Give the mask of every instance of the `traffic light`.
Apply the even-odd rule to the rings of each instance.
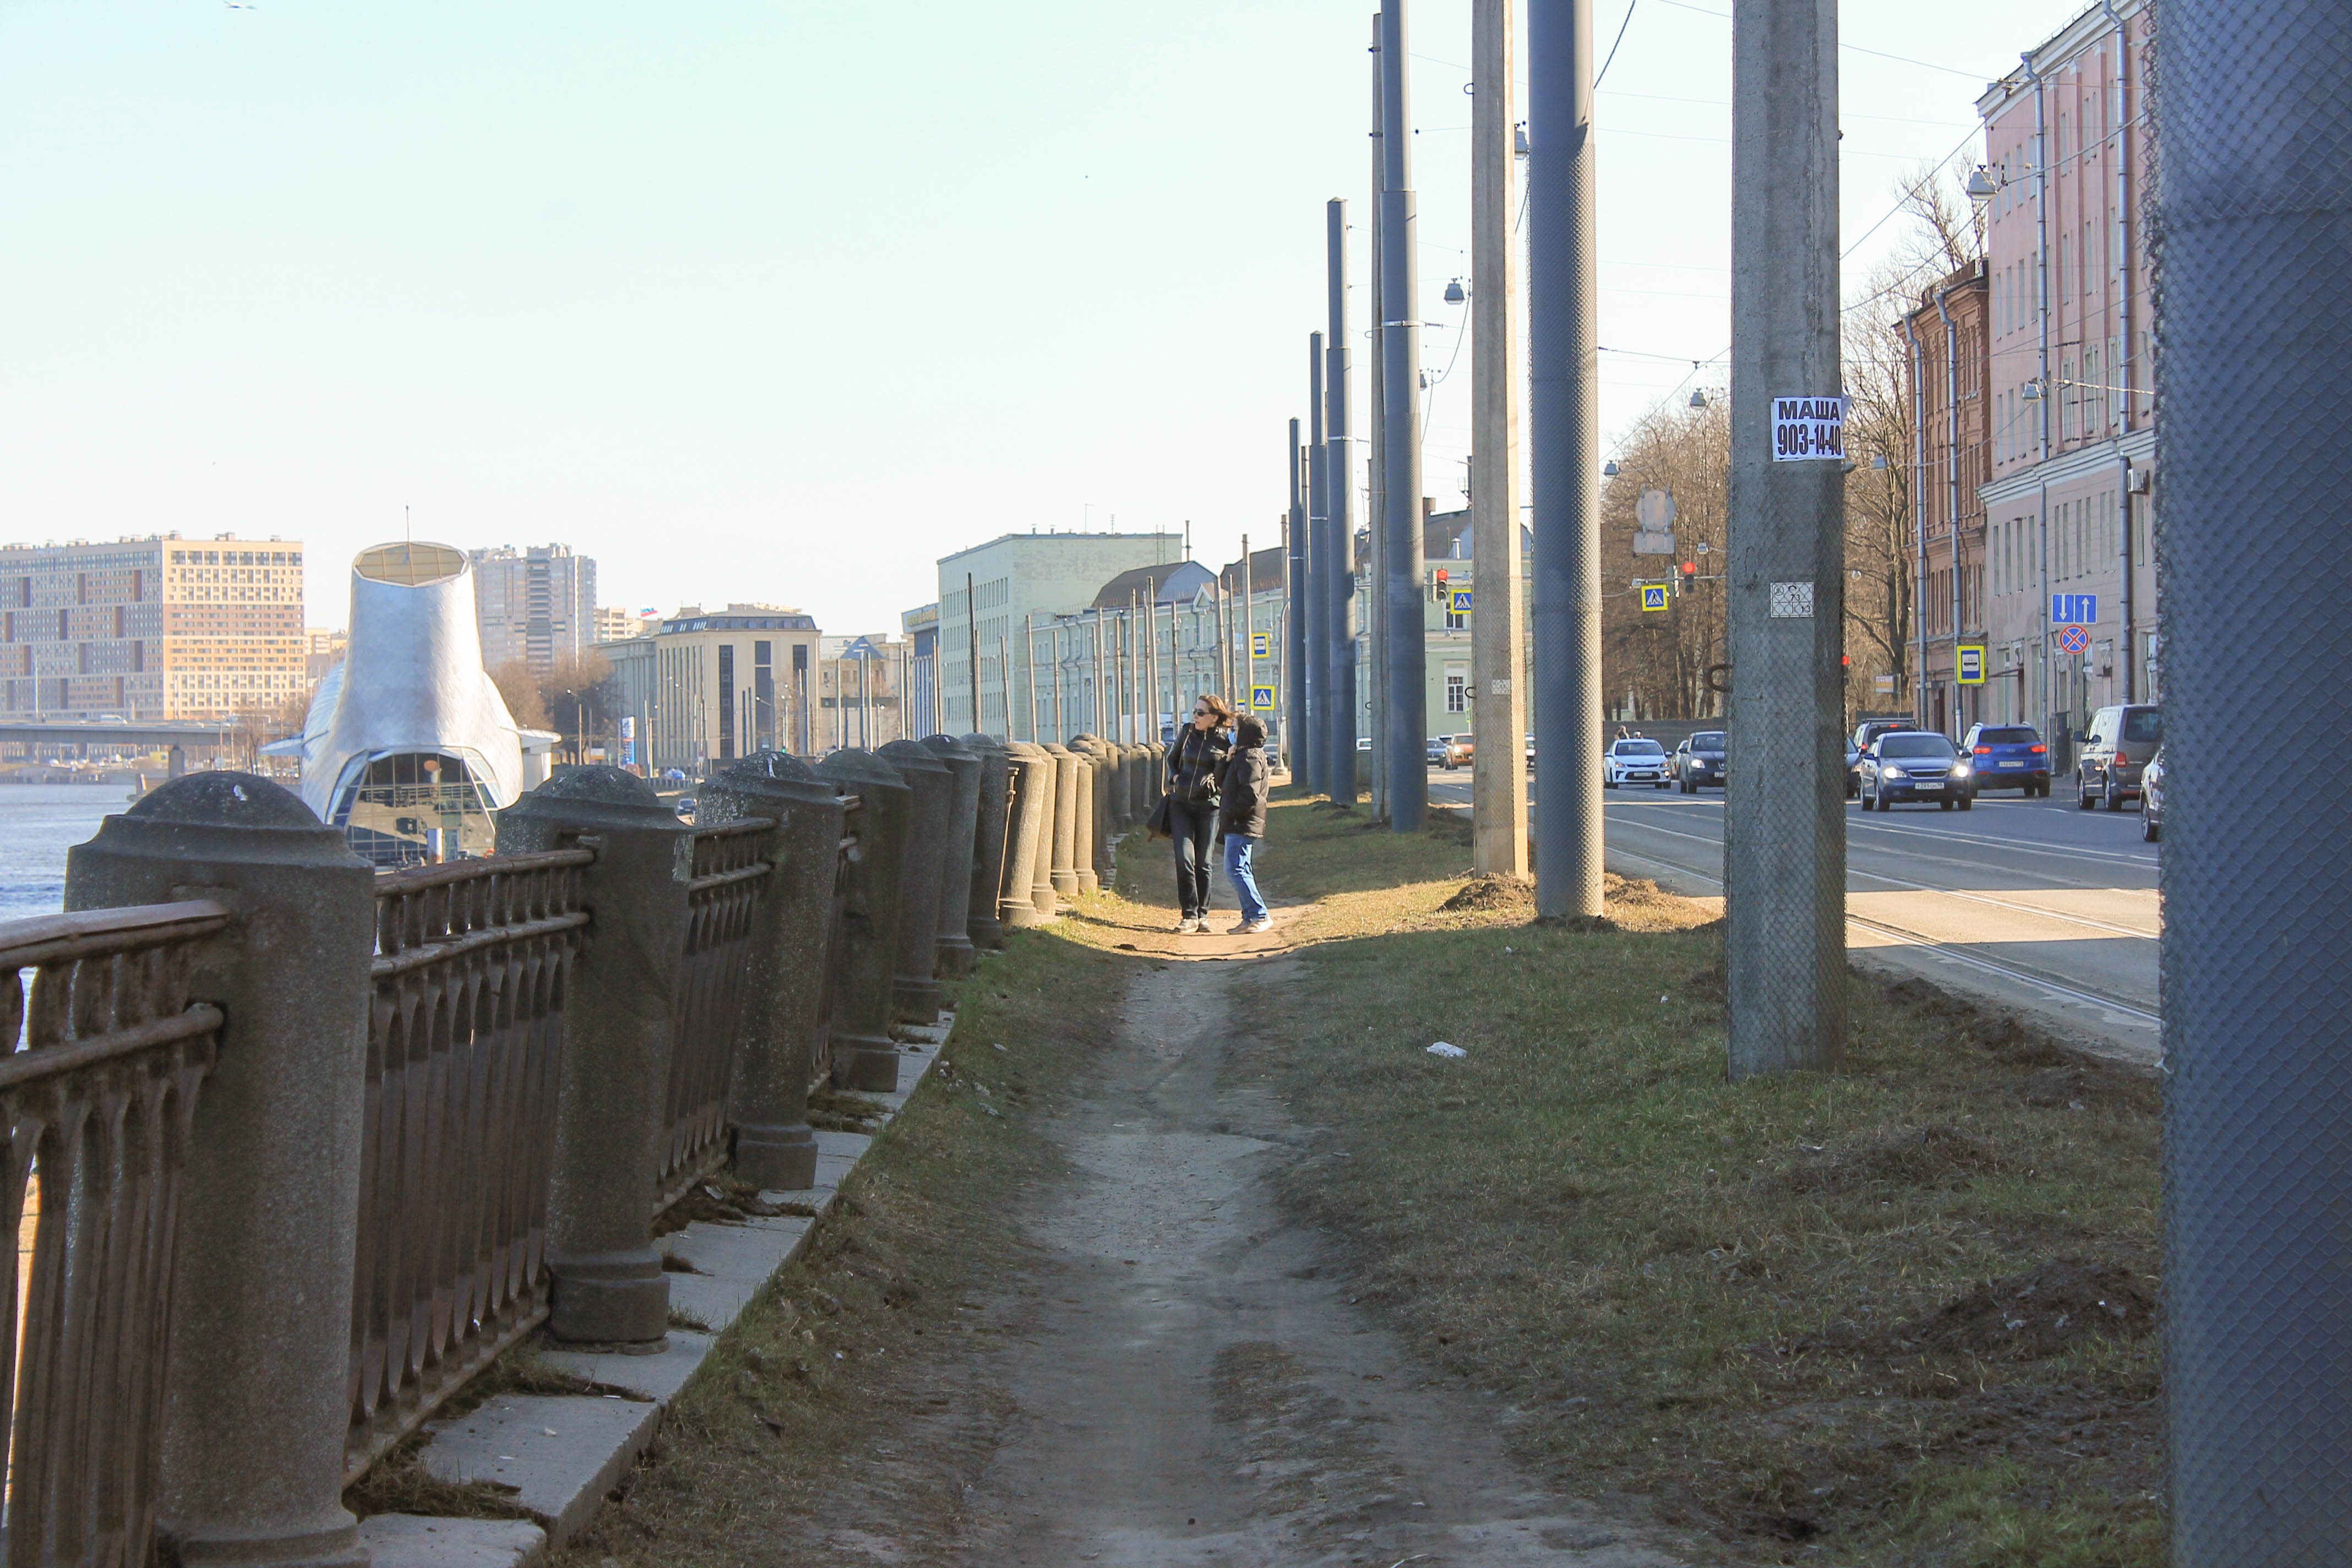
[[[1680,592],[1686,594],[1694,589],[1696,578],[1696,563],[1686,561],[1681,564],[1679,575]]]
[[[1433,598],[1441,605],[1449,603],[1449,569],[1440,567],[1434,570],[1433,584]]]

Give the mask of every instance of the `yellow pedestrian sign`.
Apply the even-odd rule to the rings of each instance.
[[[1473,589],[1452,589],[1450,595],[1449,614],[1465,615],[1472,613]]]
[[[1985,680],[1985,647],[1962,645],[1957,647],[1957,682],[1960,684],[1983,684]]]
[[[1254,686],[1251,694],[1251,705],[1254,710],[1271,710],[1275,705],[1276,698],[1274,686]]]
[[[1669,584],[1645,584],[1641,585],[1642,611],[1666,611],[1669,607]]]

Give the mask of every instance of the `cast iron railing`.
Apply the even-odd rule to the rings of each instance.
[[[656,1213],[667,1208],[727,1155],[727,1107],[738,1023],[744,992],[752,913],[772,871],[768,856],[776,823],[772,818],[751,817],[698,829],[693,836],[688,926],[673,1021],[665,1125],[669,1129],[654,1194]]]

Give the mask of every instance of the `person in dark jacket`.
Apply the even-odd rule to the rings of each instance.
[[[1211,854],[1218,816],[1218,784],[1229,750],[1225,726],[1233,721],[1233,711],[1221,697],[1204,694],[1197,698],[1190,724],[1181,731],[1166,752],[1166,788],[1181,913],[1176,931],[1188,933],[1205,930],[1211,868]]]
[[[1224,837],[1224,867],[1242,905],[1242,921],[1231,929],[1233,934],[1249,934],[1271,930],[1271,916],[1254,879],[1253,854],[1266,830],[1271,767],[1265,750],[1265,724],[1253,713],[1244,713],[1235,721],[1234,747],[1226,762],[1221,795],[1220,822]]]

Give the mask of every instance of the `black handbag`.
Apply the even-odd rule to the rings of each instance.
[[[1172,839],[1171,796],[1164,793],[1146,822],[1148,837],[1156,839]]]

